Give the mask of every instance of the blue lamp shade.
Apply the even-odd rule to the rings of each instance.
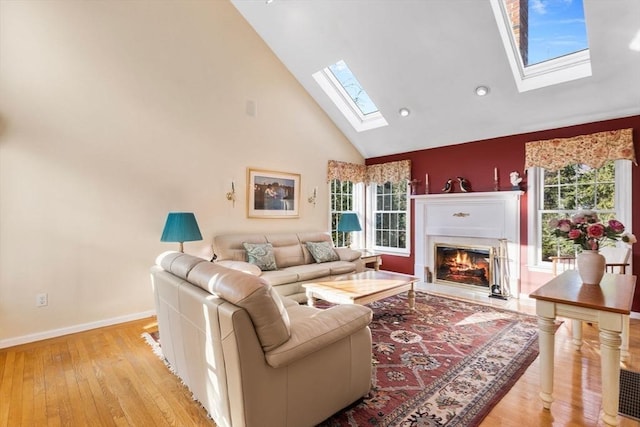
[[[180,242],[180,252],[183,252],[183,242],[188,241],[195,241],[202,240],[202,236],[200,231],[194,214],[189,212],[169,212],[162,235],[160,240],[163,242]]]
[[[341,232],[345,232],[360,231],[362,230],[359,222],[357,214],[352,212],[346,212],[341,214],[338,224],[337,231]]]

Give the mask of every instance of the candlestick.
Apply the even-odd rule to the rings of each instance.
[[[428,174],[425,174],[425,194],[429,194],[429,178]]]
[[[496,168],[494,168],[494,191],[498,191],[500,190],[498,174],[498,169]]]
[[[498,171],[497,167],[495,168],[494,169],[494,181],[497,181],[498,179]]]

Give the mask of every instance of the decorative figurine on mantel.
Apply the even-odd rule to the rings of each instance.
[[[444,186],[442,190],[445,193],[450,193],[453,189],[453,181],[452,179],[448,179]]]
[[[512,185],[512,190],[516,191],[517,190],[521,190],[520,185],[522,181],[522,177],[520,177],[518,171],[514,171],[510,173],[510,181]]]
[[[469,181],[468,181],[463,177],[457,177],[457,179],[459,183],[460,188],[462,192],[471,192],[471,185]]]

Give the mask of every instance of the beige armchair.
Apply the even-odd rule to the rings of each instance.
[[[370,309],[356,305],[344,305],[322,310],[300,305],[294,301],[278,295],[270,286],[254,275],[226,268],[186,254],[171,252],[160,256],[151,271],[162,351],[176,373],[220,427],[239,426],[314,426],[368,393],[371,380],[371,334],[368,327],[372,314]]]

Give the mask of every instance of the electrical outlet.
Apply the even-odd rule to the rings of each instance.
[[[46,293],[36,294],[36,306],[39,307],[47,306],[48,304],[48,294]]]

